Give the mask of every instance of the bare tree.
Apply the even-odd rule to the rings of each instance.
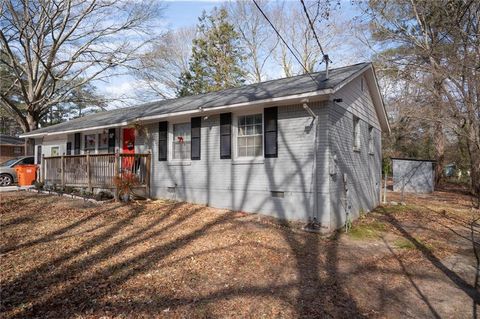
[[[63,0],[25,1],[3,0],[0,11],[0,38],[1,48],[0,61],[15,77],[10,86],[0,93],[0,102],[2,107],[15,118],[25,132],[36,129],[41,119],[47,114],[51,107],[60,103],[69,102],[72,97],[79,98],[72,92],[85,84],[100,80],[133,66],[141,49],[153,37],[151,25],[160,15],[162,7],[154,1],[104,0],[83,1],[79,0]],[[9,93],[15,90],[21,91],[20,101],[14,98]]]
[[[274,51],[279,43],[279,39],[271,36],[273,31],[268,23],[259,11],[253,2],[249,1],[237,1],[226,4],[231,20],[231,22],[235,27],[241,38],[241,40],[247,54],[247,60],[245,66],[249,82],[262,82],[269,78],[265,71],[267,64],[271,59]],[[268,1],[256,1],[260,6],[266,8],[263,10],[268,10]]]
[[[312,29],[300,3],[278,2],[273,5],[269,6],[269,14],[272,18],[274,24],[285,39],[287,43],[302,63],[306,70],[300,65],[296,61],[284,43],[280,42],[274,53],[274,60],[280,65],[285,76],[290,76],[307,72],[316,72],[320,70],[323,59],[323,54],[316,40]],[[353,46],[351,40],[354,38],[349,34],[350,30],[348,22],[341,16],[344,12],[338,7],[327,1],[325,5],[319,2],[306,2],[306,7],[321,45],[325,53],[330,55],[336,62],[336,67],[350,62],[345,58],[360,49]]]
[[[195,27],[187,27],[170,31],[154,42],[150,48],[143,54],[140,61],[142,66],[134,74],[147,83],[148,87],[158,96],[162,98],[173,98],[179,90],[180,86],[179,79],[182,72],[188,71],[189,65],[189,61],[192,50],[192,42],[195,37]]]
[[[480,120],[479,101],[480,73],[478,72],[480,63],[480,4],[476,1],[429,1],[397,0],[376,0],[370,2],[365,11],[367,13],[377,56],[385,66],[385,72],[396,72],[399,79],[413,83],[422,90],[426,107],[422,109],[418,108],[407,116],[428,122],[432,130],[431,136],[434,142],[437,163],[436,171],[437,179],[442,176],[443,165],[448,134],[452,132],[466,142],[469,155],[473,191],[480,196]]]

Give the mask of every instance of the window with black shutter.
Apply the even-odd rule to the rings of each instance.
[[[159,127],[158,148],[158,160],[161,161],[167,161],[168,138],[168,123],[169,122],[165,121],[163,122],[159,122]]]
[[[75,133],[74,138],[74,153],[75,155],[79,155],[80,153],[81,144],[80,146],[81,140],[81,133]]]
[[[200,160],[201,158],[201,117],[194,117],[196,118],[191,118],[191,159],[194,160]]]
[[[231,135],[232,131],[231,127],[232,121],[232,117],[231,113],[224,113],[220,114],[220,158],[223,159],[230,159],[231,157]]]
[[[108,131],[108,153],[115,153],[116,135],[116,129],[114,128],[110,128]]]
[[[72,148],[72,144],[71,142],[67,142],[66,147],[66,155],[71,155]]]
[[[264,154],[265,158],[274,158],[278,157],[278,124],[277,126],[278,108],[276,107],[264,108],[264,143],[265,147]]]

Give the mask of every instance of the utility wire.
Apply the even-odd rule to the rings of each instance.
[[[291,48],[270,20],[258,4],[256,0],[252,0],[257,8],[268,22],[273,29],[276,33],[277,35],[285,45],[296,60],[302,67],[307,75],[318,85],[319,84],[316,79],[312,76],[305,66],[295,54]]]
[[[303,7],[303,9],[308,20],[311,30],[312,30],[317,43],[323,56],[323,58],[322,62],[324,62],[325,61],[328,65],[328,62],[333,62],[329,59],[328,55],[325,54],[318,37],[316,32],[312,21],[306,7],[304,0],[300,0],[301,3]]]
[[[309,14],[306,7],[304,0],[300,0],[301,4],[302,2],[303,9],[305,13],[309,23],[310,27],[312,30],[317,43],[323,56],[325,56],[325,54],[322,47],[318,37],[314,28],[314,26]]]

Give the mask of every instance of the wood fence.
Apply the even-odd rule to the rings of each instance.
[[[144,187],[148,197],[150,192],[151,154],[89,154],[88,151],[86,155],[68,155],[48,157],[42,157],[40,174],[41,174],[40,180],[46,184],[61,186],[82,187],[88,188],[91,192],[94,188],[111,189],[115,189],[114,181],[114,177],[126,173],[133,173],[137,178],[140,184],[136,187]]]

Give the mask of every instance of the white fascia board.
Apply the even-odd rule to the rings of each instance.
[[[384,120],[380,122],[382,123],[383,122],[385,127],[382,128],[389,134],[391,133],[391,129],[386,109],[382,95],[380,91],[376,74],[374,69],[372,65],[369,70],[370,72],[370,76],[371,77],[367,76],[367,80],[370,82],[369,85],[370,87],[374,86],[375,90],[374,94],[372,94],[372,98],[374,101],[375,106],[378,115],[382,114],[381,119],[383,119]]]
[[[37,137],[50,136],[55,135],[72,133],[79,132],[95,130],[110,128],[120,127],[121,126],[125,126],[129,124],[128,122],[122,122],[120,123],[119,123],[107,125],[77,129],[67,130],[55,132],[39,133],[30,134],[26,133],[19,136],[23,138],[28,137],[28,138]]]
[[[366,66],[353,74],[338,85],[334,89],[334,94],[347,84],[360,75],[367,72],[367,79],[369,87],[375,88],[372,98],[382,129],[383,130],[390,134],[391,130],[386,111],[382,95],[381,95],[379,86],[375,71],[371,63]]]
[[[286,104],[290,104],[296,102],[300,103],[300,101],[306,98],[321,97],[319,96],[329,95],[333,93],[332,88],[323,90],[293,95],[282,97],[272,98],[240,103],[216,107],[208,107],[210,108],[191,110],[187,111],[170,113],[155,115],[138,118],[137,117],[136,121],[147,121],[166,118],[179,116],[190,115],[200,113],[204,114],[209,113],[213,113],[230,109],[261,105],[274,104],[279,105]]]
[[[134,122],[142,122],[174,117],[198,114],[208,114],[226,110],[252,106],[274,104],[278,105],[295,103],[296,102],[300,103],[304,99],[309,98],[314,99],[317,97],[327,96],[333,93],[334,89],[326,89],[322,90],[299,94],[253,101],[233,104],[229,105],[191,110],[179,112],[168,113],[137,118],[129,122],[125,122],[108,125],[93,127],[89,127],[80,129],[68,130],[54,132],[26,134],[20,135],[20,137],[38,137],[69,133],[79,132],[123,126],[127,125]]]

